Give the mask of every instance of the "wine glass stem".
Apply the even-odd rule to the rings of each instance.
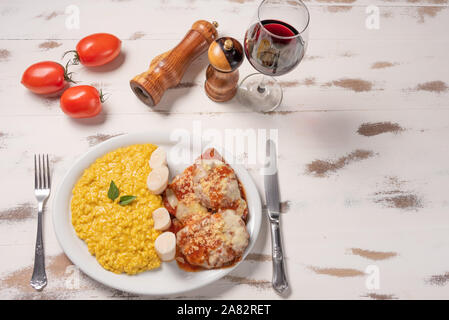
[[[266,76],[264,75],[262,75],[262,78],[259,84],[258,83],[257,91],[261,94],[265,93],[266,87]]]

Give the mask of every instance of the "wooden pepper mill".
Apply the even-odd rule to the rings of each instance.
[[[206,71],[205,91],[209,98],[217,102],[224,102],[233,98],[237,92],[239,76],[238,67],[243,63],[243,49],[241,44],[236,39],[228,37],[222,37],[211,43],[208,52],[208,56],[210,64]]]
[[[204,52],[206,51],[209,46],[217,37],[217,31],[218,23],[201,20],[195,22],[190,30],[183,39],[175,48],[156,57],[152,60],[149,69],[145,72],[135,77],[130,81],[130,85],[133,91],[141,101],[150,106],[154,106],[158,104],[166,90],[179,84],[186,70],[191,63]]]

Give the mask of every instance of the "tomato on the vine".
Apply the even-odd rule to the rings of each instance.
[[[71,73],[68,73],[67,69],[68,63],[65,69],[61,64],[51,61],[42,61],[44,62],[39,62],[32,65],[26,69],[22,76],[21,83],[31,91],[37,94],[52,94],[58,92],[64,88],[68,82],[75,82],[70,78]]]
[[[77,45],[75,50],[68,51],[63,55],[72,52],[76,55],[73,60],[73,64],[78,64],[79,61],[84,65],[90,67],[100,66],[108,63],[115,59],[119,55],[121,48],[121,40],[112,34],[104,33],[97,33],[88,36],[80,40]]]
[[[104,98],[102,92],[97,90],[95,87],[87,85],[81,85],[79,86],[71,87],[64,92],[60,99],[60,106],[63,112],[73,118],[88,118],[93,117],[99,114],[102,109],[102,103],[104,102]]]

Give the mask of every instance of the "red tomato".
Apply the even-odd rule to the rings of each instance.
[[[115,59],[119,55],[121,48],[121,40],[115,36],[111,34],[105,33],[96,33],[88,36],[80,40],[76,46],[76,50],[74,62],[80,61],[83,65],[91,67],[94,66],[100,66],[108,63]]]
[[[63,89],[66,85],[68,81],[73,82],[70,78],[65,68],[60,64],[55,62],[49,61],[44,61],[32,65],[26,69],[22,76],[21,83],[27,88],[33,92],[37,94],[50,94],[55,93]]]
[[[79,86],[71,87],[64,92],[60,99],[60,104],[62,111],[68,115],[73,118],[88,118],[93,117],[100,113],[102,106],[102,102],[104,102],[102,94],[94,87],[86,85],[81,85]]]

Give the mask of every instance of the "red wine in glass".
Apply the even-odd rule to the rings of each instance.
[[[240,82],[237,97],[241,104],[257,112],[270,112],[274,110],[282,103],[283,91],[280,83],[276,80],[276,76],[281,76],[293,70],[302,60],[306,52],[309,36],[309,27],[310,17],[309,12],[302,0],[261,0],[256,13],[253,17],[245,34],[244,46],[246,58],[258,72],[247,76]]]
[[[255,69],[264,74],[276,76],[286,74],[297,66],[304,56],[305,50],[305,44],[298,31],[292,26],[282,21],[267,19],[252,25],[247,31],[245,35],[245,53],[249,61]]]

